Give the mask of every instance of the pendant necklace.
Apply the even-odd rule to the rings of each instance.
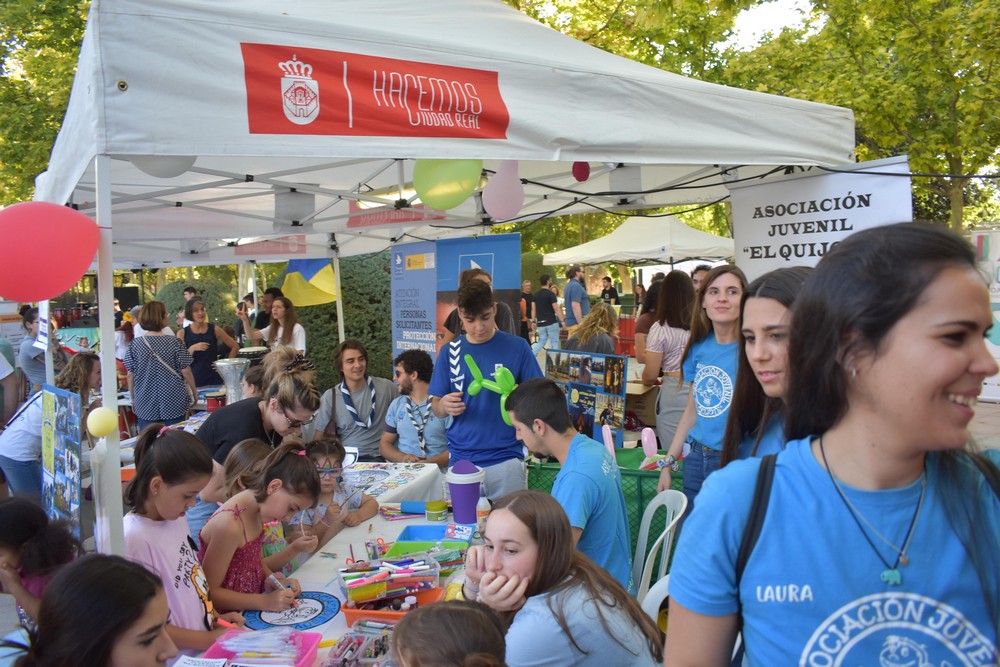
[[[898,567],[905,566],[909,565],[909,558],[906,553],[915,531],[915,527],[924,501],[927,482],[926,469],[922,472],[920,494],[916,508],[905,537],[902,547],[898,547],[892,542],[883,536],[872,524],[853,504],[843,491],[828,462],[822,435],[819,440],[819,448],[823,462],[832,483],[838,494],[866,541],[886,568],[881,574],[882,581],[889,585],[894,586],[901,584],[901,574]],[[862,525],[862,521],[870,529],[873,534],[897,552],[896,562],[891,566],[882,555]]]

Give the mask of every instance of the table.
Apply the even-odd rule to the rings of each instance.
[[[377,514],[373,519],[351,528],[345,528],[322,547],[303,565],[291,575],[299,581],[303,591],[321,591],[335,596],[343,606],[345,600],[337,581],[339,568],[344,567],[352,552],[361,557],[365,552],[365,542],[381,538],[387,543],[394,542],[405,527],[413,525],[442,525],[438,523],[432,524],[421,517],[420,519],[387,521]],[[307,631],[321,633],[324,640],[337,639],[350,631],[342,608],[331,620]],[[319,665],[329,654],[330,648],[320,648],[315,665]]]
[[[344,471],[345,481],[353,485],[362,487],[363,491],[377,500],[380,504],[397,503],[403,500],[428,501],[441,499],[443,476],[437,464],[419,463],[356,463]]]

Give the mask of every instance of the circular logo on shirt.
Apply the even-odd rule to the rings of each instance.
[[[879,593],[856,600],[831,613],[810,638],[800,657],[799,665],[811,667],[874,664],[866,659],[877,651],[879,667],[917,667],[966,666],[995,664],[998,656],[990,641],[958,610],[931,598],[909,593]]]
[[[724,414],[727,410],[731,402],[733,393],[733,383],[729,375],[720,367],[704,365],[699,368],[692,384],[692,390],[695,400],[698,416],[711,418]]]

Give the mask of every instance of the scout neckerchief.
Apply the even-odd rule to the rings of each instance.
[[[343,381],[340,385],[340,390],[347,410],[353,418],[356,425],[364,429],[369,429],[375,418],[376,388],[372,377],[368,375],[368,383],[371,399],[371,408],[369,416],[366,422],[361,421],[350,395]]]
[[[424,432],[429,421],[431,409],[431,399],[426,400],[423,413],[421,414],[419,406],[409,397],[407,397],[407,409],[410,420],[417,433],[420,449],[423,454],[426,450],[424,436]],[[417,418],[420,417],[419,424]]]

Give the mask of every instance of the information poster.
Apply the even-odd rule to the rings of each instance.
[[[74,533],[79,539],[80,533],[81,470],[81,402],[78,394],[45,385],[43,389],[42,452],[42,496],[43,506],[51,518],[66,520],[72,524]]]
[[[436,309],[437,277],[435,245],[432,241],[393,246],[391,253],[392,325],[393,359],[405,350],[416,349],[427,351],[433,358],[436,354]]]
[[[849,173],[833,173],[816,168],[782,177],[771,177],[761,182],[753,180],[730,184],[736,252],[735,262],[751,280],[773,269],[790,266],[815,266],[826,253],[853,232],[876,226],[912,220],[912,204],[908,162],[905,156],[851,165]]]
[[[545,375],[560,385],[566,395],[568,408],[573,425],[581,433],[603,443],[602,426],[610,426],[616,447],[623,447],[627,357],[562,350],[547,350],[545,362]]]
[[[437,329],[439,345],[455,333],[453,329],[461,329],[456,312],[456,299],[460,273],[466,269],[479,268],[491,275],[495,301],[505,303],[515,321],[515,336],[519,330],[521,281],[520,271],[521,261],[520,233],[442,240],[437,242]]]
[[[977,258],[983,274],[988,279],[993,317],[993,327],[988,335],[986,343],[988,348],[1000,364],[1000,229],[980,232],[972,232],[971,240],[976,249]],[[985,379],[980,399],[996,402],[1000,402],[1000,374]]]

